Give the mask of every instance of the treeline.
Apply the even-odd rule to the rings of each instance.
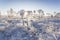
[[[11,18],[14,17],[27,18],[28,17],[29,18],[30,17],[35,18],[40,17],[38,18],[42,18],[49,17],[47,18],[54,17],[60,17],[59,14],[60,16],[60,12],[47,13],[46,13],[41,9],[35,10],[31,10],[25,11],[24,9],[17,11],[19,12],[14,11],[11,7],[10,10],[9,9],[6,13],[8,14],[6,16]],[[1,16],[2,12],[0,12],[0,13],[0,18],[2,15]],[[4,14],[3,16],[5,16]]]

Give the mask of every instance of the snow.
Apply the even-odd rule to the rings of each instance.
[[[21,17],[20,19],[16,19],[10,18],[12,19],[4,18],[0,18],[0,40],[60,40],[60,19],[58,18],[51,18],[47,19],[49,18],[44,19],[46,18],[41,18],[39,21],[39,19],[37,20],[33,19],[35,20],[31,19],[28,19],[30,20],[25,19],[22,21]],[[23,24],[24,22],[24,26]]]

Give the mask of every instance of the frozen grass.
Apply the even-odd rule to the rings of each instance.
[[[55,18],[51,19],[53,18],[47,19],[49,18],[45,19],[42,19],[38,20],[40,19],[36,20],[29,20],[31,21],[23,20],[22,22],[22,19],[10,19],[4,18],[0,18],[0,40],[60,40],[60,19],[59,18],[57,19]],[[24,22],[24,26],[23,24]]]

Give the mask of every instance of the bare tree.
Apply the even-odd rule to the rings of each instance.
[[[43,14],[44,16],[44,11],[41,9],[38,10],[39,16],[39,20],[42,16]]]
[[[55,16],[55,17],[60,18],[60,12],[58,12]]]
[[[55,12],[54,12],[53,15],[54,18],[57,13]]]
[[[20,15],[24,26],[24,14],[25,10],[21,9],[23,10],[18,11],[20,12]]]
[[[1,10],[0,12],[0,18],[1,16]]]
[[[13,11],[13,10],[14,9],[10,8],[10,12],[12,15]]]
[[[32,11],[27,11],[28,15],[31,15],[32,13]]]
[[[27,13],[27,18],[28,16],[29,17],[30,14],[31,16],[32,12],[33,11],[27,11],[28,15]],[[31,25],[29,23],[29,18],[28,18],[27,19],[27,26]]]
[[[34,17],[35,19],[35,15],[36,11],[34,10],[33,9]]]
[[[14,16],[12,15],[13,13],[13,9],[11,7],[9,11],[7,11],[8,15],[8,17]]]
[[[35,9],[33,12],[36,13]]]

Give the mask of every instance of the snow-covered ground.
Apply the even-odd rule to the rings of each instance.
[[[4,18],[0,18],[0,40],[60,40],[60,18],[46,18],[36,19],[38,20],[34,19],[35,20],[31,19],[32,20],[24,19],[10,19]]]

